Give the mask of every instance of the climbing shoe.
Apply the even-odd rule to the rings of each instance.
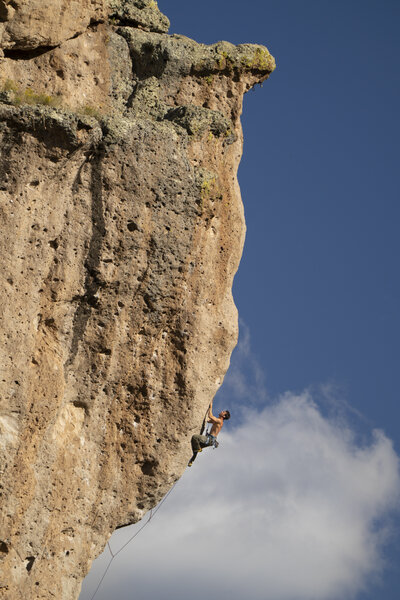
[[[196,458],[197,454],[198,453],[194,453],[191,458],[188,464],[189,467],[192,466],[193,463]]]

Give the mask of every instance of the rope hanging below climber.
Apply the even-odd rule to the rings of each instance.
[[[202,423],[201,434],[193,435],[191,441],[193,455],[189,462],[188,466],[192,465],[197,455],[203,448],[212,446],[216,449],[218,446],[217,437],[222,428],[224,421],[230,418],[229,410],[221,411],[216,418],[212,413],[212,400]],[[113,561],[133,540],[150,522],[175,487],[178,482],[178,479],[164,497],[155,509],[151,510],[146,521],[130,538],[120,549],[113,553],[109,542],[107,542],[107,546],[110,553],[110,560],[99,582],[90,599],[93,600],[97,594]],[[206,423],[211,424],[211,429],[203,435]]]

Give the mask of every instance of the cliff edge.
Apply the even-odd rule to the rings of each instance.
[[[245,227],[236,173],[242,150],[241,113],[243,93],[267,78],[274,68],[274,60],[263,46],[246,44],[235,46],[223,41],[207,47],[180,35],[168,35],[169,21],[151,0],[0,0],[0,221],[1,225],[0,408],[0,598],[76,600],[84,577],[116,527],[136,522],[164,496],[183,472],[191,454],[189,437],[198,431],[207,408],[224,377],[237,336],[237,316],[231,293],[232,281],[241,256]]]

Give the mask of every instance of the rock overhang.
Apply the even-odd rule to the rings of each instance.
[[[236,173],[242,150],[240,118],[243,93],[267,78],[276,65],[264,46],[221,42],[207,46],[180,35],[167,36],[168,23],[151,0],[67,3],[63,0],[49,2],[0,0],[0,37],[7,56],[0,61],[0,129],[2,298],[5,309],[2,316],[0,429],[4,434],[3,523],[1,560],[6,584],[16,599],[51,594],[66,600],[77,596],[82,578],[116,527],[135,522],[155,504],[183,472],[190,452],[190,435],[198,430],[208,404],[223,380],[237,336],[237,312],[230,292],[244,242],[245,223]],[[26,27],[29,6],[33,27]],[[29,555],[29,571],[24,560]]]

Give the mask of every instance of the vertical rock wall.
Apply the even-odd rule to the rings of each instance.
[[[263,46],[229,44],[201,45],[183,36],[167,35],[168,21],[151,0],[70,0],[0,0],[0,231],[0,288],[2,308],[0,319],[0,474],[1,478],[0,599],[77,599],[82,579],[116,527],[135,522],[156,504],[181,475],[190,455],[190,436],[197,432],[207,408],[224,377],[237,336],[237,316],[231,293],[232,281],[240,259],[245,231],[242,206],[236,174],[242,150],[240,119],[243,93],[269,76],[275,62]]]

